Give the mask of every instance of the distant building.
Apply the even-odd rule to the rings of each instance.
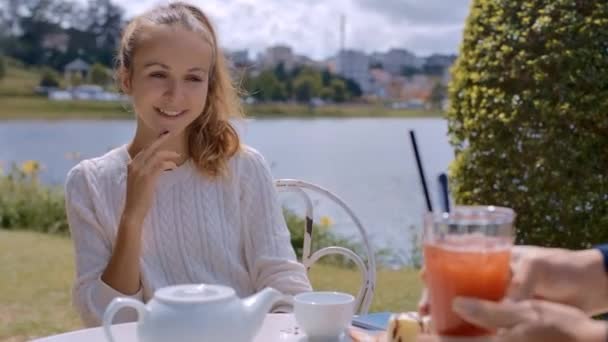
[[[385,70],[393,75],[401,75],[404,69],[407,68],[415,69],[417,70],[422,68],[423,64],[423,60],[422,60],[412,53],[406,50],[402,49],[392,49],[381,56],[382,65]]]
[[[304,66],[312,68],[318,70],[323,70],[328,68],[327,64],[325,62],[319,61],[314,60],[306,56],[302,55],[296,55],[294,58],[294,66]]]
[[[378,52],[373,52],[370,56],[370,62],[371,66],[382,66],[383,68],[384,57],[384,53]]]
[[[424,59],[426,60],[424,62],[425,66],[448,68],[453,64],[457,57],[456,55],[450,55],[434,54]]]
[[[78,58],[73,61],[67,64],[64,68],[64,75],[66,80],[68,84],[71,84],[72,77],[77,75],[83,80],[88,79],[89,73],[91,66],[80,58]]]
[[[407,97],[404,91],[405,77],[401,76],[393,76],[387,88],[387,98],[389,99],[398,101],[403,100]]]
[[[370,64],[370,57],[361,51],[351,50],[340,50],[336,59],[336,73],[346,78],[354,80],[360,87],[364,94],[368,94],[372,91],[371,84],[371,77],[369,72]]]
[[[248,50],[237,50],[233,51],[227,51],[225,52],[226,58],[230,61],[231,65],[232,66],[237,68],[246,67],[251,65],[251,62],[249,58],[249,54]]]
[[[392,77],[388,72],[382,69],[378,68],[374,68],[369,70],[370,76],[370,91],[371,95],[374,95],[379,98],[384,99],[388,98],[389,96]]]
[[[334,56],[328,58],[322,62],[323,66],[328,69],[331,73],[337,73],[337,58]]]
[[[291,70],[295,65],[295,57],[291,48],[291,47],[284,45],[275,45],[277,46],[270,47],[266,49],[265,53],[261,54],[259,62],[261,68],[266,69],[275,67],[282,62],[286,69]]]
[[[407,100],[412,100],[414,99],[423,101],[427,101],[430,96],[431,92],[437,81],[430,77],[426,75],[417,75],[410,77],[405,77],[404,82],[402,87],[402,91],[401,98]]]
[[[414,54],[404,49],[390,49],[387,53],[374,52],[371,56],[371,65],[376,67],[380,66],[389,73],[395,76],[402,75],[405,68],[416,70],[421,70],[425,61]]]

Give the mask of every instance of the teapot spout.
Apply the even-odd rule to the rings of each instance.
[[[265,289],[243,300],[243,304],[246,321],[250,326],[250,331],[254,332],[253,336],[255,336],[262,325],[265,317],[272,307],[276,303],[284,297],[282,293],[272,288],[265,288]]]

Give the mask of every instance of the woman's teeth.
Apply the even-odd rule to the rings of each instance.
[[[158,108],[156,109],[162,114],[167,115],[165,116],[170,116],[175,117],[173,116],[178,116],[186,111],[171,111]]]

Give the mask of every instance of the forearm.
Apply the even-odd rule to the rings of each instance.
[[[141,286],[139,261],[141,250],[141,237],[142,221],[130,219],[125,215],[123,215],[117,234],[115,247],[109,262],[101,277],[104,282],[117,291],[127,295],[131,295],[137,293]]]

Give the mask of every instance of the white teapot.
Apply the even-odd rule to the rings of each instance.
[[[107,339],[111,342],[115,341],[111,333],[110,327],[114,315],[121,309],[125,307],[133,307],[138,311],[137,334],[139,342],[198,342],[203,341],[216,342],[251,342],[260,328],[266,315],[275,303],[284,297],[278,290],[267,288],[256,294],[242,300],[235,295],[235,291],[229,287],[217,285],[194,284],[165,287],[156,291],[153,298],[145,305],[140,301],[128,298],[115,298],[106,309],[103,319],[103,326]]]

